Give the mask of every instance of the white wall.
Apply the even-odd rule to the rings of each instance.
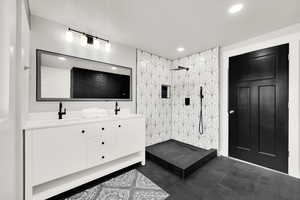
[[[0,101],[0,117],[3,117],[7,115],[9,110],[9,75],[8,77],[9,71],[9,58],[10,36],[9,38],[10,32],[10,26],[11,21],[9,19],[8,21],[9,15],[7,12],[8,8],[7,7],[9,6],[7,1],[5,1],[1,7],[0,18],[0,22],[1,26],[4,31],[0,31],[0,63],[1,67],[0,68],[0,92],[1,96]]]
[[[13,200],[22,198],[22,146],[21,121],[22,117],[21,112],[22,108],[21,104],[28,100],[23,99],[23,81],[19,78],[23,78],[23,68],[22,64],[25,59],[22,59],[22,47],[26,47],[22,44],[28,44],[28,37],[29,29],[23,0],[17,0],[13,1],[9,0],[1,1],[0,12],[0,25],[1,29],[0,36],[0,78],[1,82],[0,93],[1,94],[0,101],[1,114],[0,119],[0,158],[1,162],[0,169],[0,199]]]
[[[15,89],[12,83],[14,79],[14,75],[11,73],[14,71],[16,64],[16,57],[15,53],[16,43],[16,1],[6,0],[1,2],[0,11],[0,25],[1,29],[0,34],[0,78],[1,82],[0,91],[1,96],[0,103],[1,112],[0,125],[0,158],[1,162],[0,169],[0,199],[16,199],[16,195],[14,191],[16,187],[16,179],[17,181],[16,172],[16,137],[14,129],[15,122],[14,101],[14,93]]]
[[[26,2],[28,0],[23,0],[24,3],[25,1],[25,5],[23,2],[22,13],[22,17],[21,22],[22,20],[21,43],[21,59],[22,57],[20,69],[21,70],[20,77],[21,75],[19,84],[23,87],[20,88],[20,94],[22,98],[22,104],[21,102],[22,110],[22,123],[23,123],[28,113],[29,105],[29,83],[30,71],[27,69],[30,65],[30,22],[28,21],[29,17],[29,11],[25,10],[27,9]]]
[[[69,43],[65,39],[65,32],[68,28],[66,26],[36,16],[32,16],[31,21],[31,28],[32,26],[31,34],[30,71],[30,93],[29,112],[35,112],[52,111],[56,112],[58,108],[58,102],[37,102],[36,99],[36,62],[35,53],[36,49],[41,49],[73,56],[120,65],[132,68],[132,95],[133,101],[119,101],[121,108],[130,108],[132,112],[135,112],[135,100],[136,82],[135,78],[136,70],[136,50],[137,49],[115,43],[112,40],[111,50],[110,52],[106,52],[101,49],[97,50],[91,47],[82,47],[76,42]],[[78,110],[89,107],[95,107],[95,106],[108,109],[114,109],[114,102],[97,101],[95,102],[82,101],[80,102],[65,102],[64,104],[68,110]],[[85,29],[80,31],[86,31]]]
[[[300,144],[299,123],[300,117],[299,112],[300,104],[299,100],[300,86],[300,69],[299,71],[300,63],[300,24],[296,25],[254,38],[246,41],[222,48],[221,51],[220,86],[220,103],[221,107],[220,114],[221,119],[220,122],[220,153],[225,156],[228,156],[228,83],[228,79],[229,57],[261,49],[279,45],[289,43],[290,47],[289,52],[289,118],[289,174],[300,178]]]

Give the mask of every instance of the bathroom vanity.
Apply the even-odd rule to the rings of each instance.
[[[105,117],[95,118],[68,118],[61,120],[39,120],[33,119],[28,121],[25,126],[23,131],[25,148],[24,156],[25,182],[25,200],[39,200],[51,197],[121,169],[140,162],[145,165],[145,121],[143,117],[135,114],[117,116],[113,115]]]

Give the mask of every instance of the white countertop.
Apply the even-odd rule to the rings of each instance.
[[[135,118],[140,118],[144,117],[142,115],[134,114],[127,114],[125,115],[111,115],[103,117],[88,118],[84,118],[79,116],[69,117],[65,117],[65,119],[60,120],[56,118],[56,119],[53,118],[47,119],[43,117],[39,118],[35,117],[26,121],[23,127],[24,130],[28,130],[46,128],[58,127],[63,126],[83,124],[88,123],[92,123],[106,121],[112,121],[128,119]]]

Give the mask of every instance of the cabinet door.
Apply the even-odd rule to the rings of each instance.
[[[86,155],[87,151],[86,140],[86,135],[85,128],[81,126],[65,127],[53,128],[34,130],[28,134],[32,134],[32,162],[33,184],[36,185],[58,178],[62,177],[81,170],[86,168]]]
[[[118,152],[118,156],[123,156],[138,152],[145,148],[145,123],[144,119],[140,118],[136,118],[138,119],[132,119],[120,120],[115,123],[114,124],[115,135],[116,139],[116,144],[115,148],[116,148]]]
[[[114,148],[115,144],[115,139],[114,135],[113,126],[111,122],[102,122],[104,123],[99,123],[89,126],[87,134],[88,136],[88,167],[91,167],[99,165],[112,160],[115,159],[116,155],[116,149]]]

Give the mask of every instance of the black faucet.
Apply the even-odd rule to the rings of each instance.
[[[62,116],[65,115],[66,115],[66,108],[64,108],[64,112],[62,112],[62,102],[60,102],[59,105],[59,109],[58,116],[59,120],[63,119]]]
[[[120,107],[118,106],[118,102],[116,101],[115,105],[115,109],[114,112],[115,110],[115,115],[118,115],[119,110],[120,112]]]

